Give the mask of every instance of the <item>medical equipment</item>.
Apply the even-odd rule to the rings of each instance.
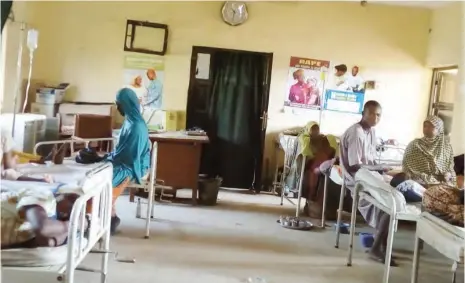
[[[27,103],[29,94],[32,73],[33,59],[33,55],[38,46],[38,31],[34,29],[30,29],[28,32],[27,37],[27,44],[29,51],[29,68],[28,77],[25,96],[24,103],[22,109],[22,111],[24,114]]]
[[[16,82],[14,101],[14,107],[12,127],[12,136],[15,137],[15,130],[17,110],[17,105],[20,94],[21,86],[20,88],[22,73],[22,56],[23,52],[24,36],[26,27],[26,23],[22,22],[21,25],[21,31],[18,52]],[[29,51],[29,68],[28,77],[24,102],[21,108],[21,112],[24,113],[28,100],[29,91],[30,87],[32,73],[33,59],[33,55],[38,46],[38,31],[33,29],[28,31],[27,38],[27,44]]]
[[[80,196],[74,204],[71,214],[67,245],[54,248],[46,248],[2,250],[2,278],[5,282],[26,283],[35,281],[46,282],[56,282],[75,283],[75,270],[81,270],[79,266],[97,243],[99,243],[99,249],[102,253],[102,262],[98,271],[101,275],[101,282],[105,283],[108,273],[108,259],[110,236],[110,225],[112,202],[112,167],[110,163],[94,165],[91,169],[84,173],[84,179],[79,180],[80,187],[73,187],[73,191],[80,190]],[[50,166],[40,165],[34,169],[36,173],[40,171],[46,172],[51,169],[65,172],[69,172],[72,165],[68,164]],[[87,238],[80,235],[79,231],[84,231],[85,218],[87,205],[90,200],[92,204],[89,233]],[[18,256],[23,253],[26,257],[25,262],[19,263]],[[11,260],[9,264],[7,255],[14,255]],[[41,262],[42,259],[49,259],[49,262]],[[30,256],[36,255],[35,259]]]
[[[421,244],[424,242],[431,246],[443,255],[454,262],[452,268],[453,274],[452,279],[452,283],[455,283],[456,279],[456,272],[458,263],[463,263],[463,257],[465,246],[465,228],[453,225],[446,222],[427,212],[423,212],[417,220],[417,224],[415,240],[414,256],[413,261],[411,283],[417,283],[418,281],[420,250]]]

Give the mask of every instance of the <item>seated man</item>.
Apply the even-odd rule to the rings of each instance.
[[[348,128],[343,135],[341,139],[341,151],[340,162],[344,168],[343,175],[346,188],[352,191],[355,185],[354,177],[359,169],[364,168],[371,170],[380,170],[375,166],[377,140],[374,127],[378,124],[382,110],[380,104],[376,101],[372,100],[365,103],[362,114],[361,121]],[[384,263],[385,257],[385,250],[387,242],[390,216],[365,200],[360,200],[358,209],[364,218],[370,226],[377,229],[374,243],[369,252],[369,255],[371,259]],[[395,265],[393,261],[389,264]]]
[[[26,188],[19,190],[13,190],[2,187],[1,194],[1,249],[24,248],[49,247],[54,247],[62,245],[66,243],[68,234],[69,219],[74,202],[77,200],[78,196],[74,194],[65,194],[55,197],[51,191],[38,188]],[[89,220],[85,225],[85,230],[89,225]]]
[[[1,131],[0,159],[1,167],[1,179],[23,181],[29,181],[46,182],[51,183],[53,179],[49,176],[44,176],[44,178],[39,179],[35,178],[31,178],[23,175],[15,169],[16,165],[15,159],[12,152],[13,148],[13,141],[11,136],[9,132],[2,128]]]

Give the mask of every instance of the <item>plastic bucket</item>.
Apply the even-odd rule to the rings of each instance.
[[[374,235],[370,233],[360,233],[359,235],[360,243],[363,248],[370,248],[373,246],[374,240]]]
[[[199,181],[199,203],[202,205],[216,205],[218,196],[219,189],[221,185],[222,179],[218,177],[216,178],[201,178]]]

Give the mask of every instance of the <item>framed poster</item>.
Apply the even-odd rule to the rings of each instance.
[[[325,92],[323,107],[324,110],[351,113],[358,114],[362,113],[363,109],[365,96],[364,93],[358,92],[353,92],[337,90],[327,89]]]
[[[283,106],[312,109],[319,109],[321,108],[326,75],[330,66],[330,62],[326,60],[313,59],[297,57],[291,57],[290,61],[286,92]]]

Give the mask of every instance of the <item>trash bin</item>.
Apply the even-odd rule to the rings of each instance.
[[[217,201],[218,193],[222,182],[222,178],[217,177],[215,178],[208,178],[201,176],[200,175],[199,182],[199,203],[202,205],[216,205]]]

